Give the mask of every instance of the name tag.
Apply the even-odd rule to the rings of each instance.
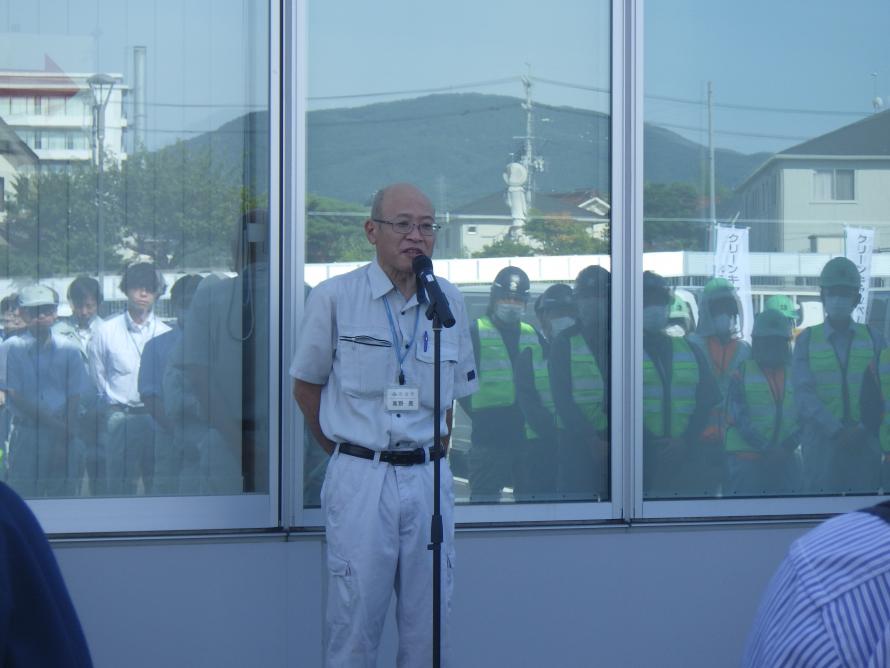
[[[405,385],[394,385],[388,387],[385,392],[385,402],[386,410],[392,412],[418,411],[419,407],[419,388]]]

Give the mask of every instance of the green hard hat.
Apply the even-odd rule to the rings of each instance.
[[[691,316],[691,310],[689,304],[682,298],[676,295],[675,295],[672,300],[670,307],[669,318],[685,318]]]
[[[715,277],[707,282],[704,287],[704,295],[714,299],[719,293],[735,294],[735,287],[727,279],[720,277]]]
[[[774,310],[780,312],[786,317],[795,320],[799,315],[800,307],[794,304],[793,300],[788,295],[773,295],[767,299],[764,306],[766,310]]]
[[[852,261],[845,257],[835,257],[828,261],[823,268],[820,275],[819,283],[820,287],[828,287],[843,286],[860,289],[860,276],[857,267]]]
[[[776,309],[766,309],[757,315],[754,320],[752,336],[757,337],[764,337],[769,336],[780,337],[788,339],[792,338],[792,325],[791,320]]]

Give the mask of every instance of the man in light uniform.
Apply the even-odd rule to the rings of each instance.
[[[138,393],[138,378],[142,354],[147,341],[171,329],[154,314],[155,301],[164,293],[165,284],[154,264],[143,262],[127,266],[119,287],[127,297],[127,306],[124,312],[104,322],[92,337],[88,349],[90,372],[99,393],[100,410],[104,411],[99,447],[105,450],[89,460],[93,468],[87,472],[96,485],[95,492],[113,495],[136,494],[140,478],[145,493],[151,493],[154,465],[154,445],[151,418]]]
[[[430,665],[432,657],[432,553],[427,549],[433,496],[433,459],[444,454],[450,431],[453,400],[474,392],[477,382],[465,307],[460,293],[448,282],[439,280],[458,324],[442,331],[441,386],[441,444],[433,444],[433,335],[411,266],[415,256],[432,254],[437,227],[429,198],[410,184],[394,184],[378,192],[364,227],[369,242],[376,247],[376,260],[354,271],[322,282],[309,295],[298,347],[289,373],[294,377],[294,396],[319,443],[331,455],[322,491],[327,536],[328,598],[326,617],[326,661],[329,666],[376,666],[376,654],[393,587],[398,595],[399,667]],[[447,620],[453,581],[453,499],[451,471],[443,458],[441,491],[444,540],[442,547],[443,655],[447,661]]]
[[[102,294],[99,282],[91,277],[83,275],[75,278],[69,286],[67,292],[67,298],[73,314],[69,319],[57,321],[54,327],[56,333],[65,336],[74,342],[80,348],[85,361],[89,361],[87,352],[90,339],[104,321],[97,313],[102,303]]]
[[[79,397],[89,389],[84,362],[76,345],[53,332],[59,298],[52,288],[39,284],[25,287],[20,294],[22,316],[29,329],[19,337],[20,342],[9,350],[7,379],[4,389],[8,390],[13,418],[13,431],[10,441],[9,481],[19,493],[28,498],[39,496],[63,496],[73,494],[77,476],[81,470],[81,445],[78,432]]]

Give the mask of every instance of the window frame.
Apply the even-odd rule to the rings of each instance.
[[[854,510],[883,499],[878,495],[850,496],[806,496],[778,498],[643,500],[642,407],[642,313],[644,150],[644,4],[629,0],[611,0],[611,148],[612,246],[611,250],[612,304],[611,452],[612,500],[600,503],[548,502],[540,503],[456,505],[454,518],[459,526],[469,529],[499,526],[521,530],[538,526],[582,525],[621,522],[628,526],[655,522],[674,523],[692,521],[707,525],[716,523],[808,519]],[[291,70],[284,83],[292,112],[284,126],[294,131],[286,145],[293,156],[288,183],[294,192],[285,194],[287,218],[296,222],[286,246],[295,262],[286,262],[291,280],[284,310],[292,329],[283,335],[293,351],[303,308],[303,279],[306,233],[306,69],[307,1],[297,0],[291,11],[289,47]],[[301,530],[316,530],[324,524],[320,508],[303,508],[302,417],[290,399],[292,409],[284,412],[286,442],[296,443],[288,470],[291,480],[289,526]],[[286,390],[290,392],[290,378],[285,378]]]
[[[278,529],[282,526],[281,503],[281,399],[278,380],[282,375],[281,320],[282,251],[280,242],[283,229],[281,183],[287,167],[282,161],[281,128],[282,91],[281,86],[281,59],[282,37],[281,3],[267,0],[268,21],[256,24],[256,35],[265,35],[267,46],[262,52],[266,58],[268,85],[269,134],[268,144],[270,244],[269,255],[269,355],[268,374],[270,386],[268,415],[269,469],[269,489],[267,493],[215,496],[119,497],[112,498],[82,497],[59,499],[29,499],[29,504],[46,532],[52,536],[92,536],[214,532]]]
[[[856,203],[856,168],[827,167],[829,168],[813,168],[813,196],[812,201],[817,204],[834,203]],[[838,197],[838,176],[840,172],[849,173],[851,182],[852,198],[846,199]],[[820,174],[830,176],[830,193],[827,199],[818,197],[817,193],[816,180]]]

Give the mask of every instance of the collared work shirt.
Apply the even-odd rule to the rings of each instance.
[[[425,305],[418,307],[417,294],[406,301],[375,261],[354,271],[322,282],[309,295],[297,349],[290,370],[291,377],[324,386],[321,394],[320,423],[325,436],[336,443],[349,442],[377,450],[410,443],[429,445],[433,439],[433,330],[424,313]],[[454,400],[468,395],[477,389],[478,384],[464,301],[459,291],[447,281],[439,279],[440,286],[448,299],[457,324],[441,332],[441,435],[446,435],[445,413]],[[421,409],[402,413],[387,411],[384,402],[386,387],[398,384],[399,369],[395,352],[407,353],[402,366],[407,386],[419,387]],[[383,299],[388,300],[398,340],[394,342]],[[416,314],[417,328],[413,347],[403,348],[413,339]]]
[[[796,541],[767,589],[749,638],[743,666],[778,666],[815,668],[833,666],[885,666],[890,658],[890,566],[890,526],[882,519],[866,512],[853,512],[829,520]]]
[[[102,318],[94,316],[89,323],[87,327],[79,327],[74,317],[67,320],[58,320],[55,324],[53,328],[56,333],[69,339],[79,347],[86,361],[88,358],[88,351],[89,343],[92,337],[104,322]]]
[[[58,417],[64,415],[68,400],[88,392],[89,384],[83,359],[78,348],[66,339],[54,334],[40,347],[32,333],[28,332],[19,337],[21,341],[9,350],[7,365],[7,387],[17,394],[27,396],[34,400],[41,412]],[[30,419],[34,417],[23,413],[13,400],[10,404],[15,415]]]
[[[171,330],[168,326],[159,320],[152,312],[142,325],[135,323],[127,311],[104,322],[93,336],[89,348],[90,373],[98,389],[99,394],[107,403],[134,406],[140,405],[141,401],[138,390],[138,377],[142,353],[147,342],[156,336]]]

